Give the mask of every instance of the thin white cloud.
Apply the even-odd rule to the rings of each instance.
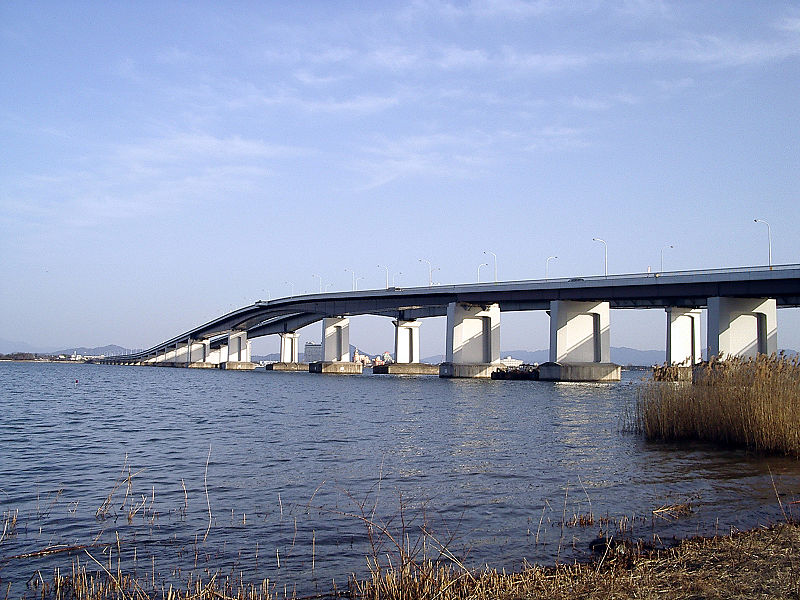
[[[270,144],[257,140],[246,139],[239,136],[233,136],[222,138],[202,133],[180,133],[171,136],[147,140],[133,144],[123,145],[117,148],[116,152],[121,162],[149,163],[162,162],[182,162],[192,158],[196,159],[213,160],[225,159],[232,160],[269,158],[295,156],[304,152],[299,148]]]
[[[474,177],[488,164],[483,152],[490,140],[484,135],[477,133],[456,135],[447,133],[436,134],[407,136],[399,139],[388,139],[376,140],[370,145],[360,149],[359,157],[350,163],[350,168],[358,173],[360,182],[356,187],[361,190],[378,188],[400,178],[419,176],[469,178]]]
[[[234,199],[237,193],[253,192],[263,188],[284,161],[308,155],[310,151],[302,148],[271,144],[238,136],[218,137],[203,133],[178,133],[160,138],[151,138],[110,148],[101,155],[86,156],[78,159],[78,164],[91,165],[30,176],[20,181],[12,194],[17,200],[3,201],[4,218],[49,227],[65,223],[71,227],[93,228],[134,218],[147,218],[164,211],[225,196]]]
[[[449,47],[442,50],[440,57],[436,60],[436,64],[441,68],[447,70],[452,69],[475,68],[480,68],[489,64],[490,60],[484,51],[479,49],[467,49],[456,47]]]
[[[400,14],[405,19],[419,18],[423,14],[451,19],[514,18],[535,17],[551,13],[576,10],[573,3],[550,0],[473,0],[464,3],[442,2],[427,0],[417,0]]]
[[[685,77],[681,78],[668,80],[659,79],[653,83],[662,91],[668,93],[676,93],[690,88],[695,85],[695,80],[690,77]]]
[[[800,39],[796,36],[783,39],[765,39],[743,40],[717,35],[701,35],[703,36],[685,37],[672,40],[639,44],[631,50],[631,59],[644,63],[667,62],[679,62],[711,65],[721,67],[756,65],[800,57]]]
[[[800,33],[800,17],[793,16],[789,17],[786,17],[779,21],[775,26],[776,29],[793,33]]]
[[[577,128],[561,126],[547,126],[531,132],[528,136],[525,150],[539,152],[549,152],[580,149],[588,147],[591,145],[585,136],[585,132],[581,129]]]

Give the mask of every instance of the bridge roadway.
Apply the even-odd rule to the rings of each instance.
[[[421,318],[448,315],[448,350],[452,350],[451,331],[469,317],[486,318],[491,329],[499,328],[499,311],[550,310],[552,319],[555,308],[569,309],[568,321],[578,314],[600,316],[603,333],[599,334],[596,325],[593,334],[579,334],[582,342],[588,341],[595,349],[588,362],[603,362],[600,335],[608,336],[607,309],[612,308],[663,308],[669,311],[677,306],[686,313],[711,306],[717,315],[719,299],[770,299],[775,307],[800,307],[800,264],[709,270],[584,277],[416,287],[391,287],[386,289],[301,295],[258,302],[231,312],[138,353],[107,358],[100,362],[119,364],[137,364],[168,353],[182,345],[206,341],[211,351],[227,346],[231,333],[242,332],[247,340],[264,335],[292,333],[319,320],[369,314],[390,317],[398,323],[409,323]],[[469,315],[454,316],[454,306],[476,307]],[[555,359],[553,351],[555,333],[551,324],[551,360]],[[498,311],[497,318],[485,312],[493,307]],[[774,336],[778,325],[771,326],[768,335]],[[603,305],[598,312],[589,305]],[[709,338],[709,349],[717,347]],[[699,339],[699,335],[693,330],[691,337]],[[188,349],[187,362],[193,357]],[[714,319],[709,311],[709,324]],[[760,349],[767,348],[762,341]]]

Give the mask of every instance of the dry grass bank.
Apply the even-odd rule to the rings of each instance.
[[[786,523],[718,538],[685,540],[673,549],[638,555],[628,546],[611,547],[592,563],[543,567],[533,566],[517,573],[506,573],[490,570],[477,571],[460,568],[457,563],[442,567],[427,563],[407,565],[402,571],[384,570],[365,581],[351,581],[349,588],[314,597],[402,600],[572,599],[724,598],[800,598],[800,525]],[[233,578],[214,577],[206,581],[193,581],[179,589],[153,586],[146,578],[138,580],[119,572],[91,570],[83,566],[68,574],[34,583],[33,597],[92,600],[129,598],[194,599],[230,598],[256,600],[285,597],[285,588],[277,589],[267,580],[256,585],[245,584]]]
[[[723,361],[713,360],[696,373],[694,384],[650,382],[642,387],[637,398],[635,428],[651,440],[703,440],[728,445],[743,446],[754,450],[800,457],[800,357],[770,356],[759,355],[756,359],[729,358]]]

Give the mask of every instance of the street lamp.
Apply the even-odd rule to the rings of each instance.
[[[607,256],[607,245],[606,241],[600,238],[592,238],[592,241],[601,242],[604,246],[604,273],[607,278],[608,273]]]
[[[494,258],[494,282],[497,282],[497,256],[494,252],[490,251],[483,251],[483,254],[491,254]]]
[[[288,281],[283,282],[291,287],[290,288],[291,292],[290,297],[293,297],[294,295],[294,283],[289,281]]]
[[[401,276],[404,274],[401,272],[399,272],[392,275],[392,287],[396,287],[396,283],[395,280],[396,276]]]
[[[480,283],[480,271],[481,267],[488,266],[489,266],[488,263],[481,263],[477,268],[477,282]]]
[[[545,279],[549,279],[549,262],[552,260],[558,259],[558,257],[556,256],[549,256],[546,260]]]
[[[767,226],[768,236],[768,265],[771,270],[772,264],[772,260],[771,237],[771,231],[769,223],[763,220],[759,219],[754,219],[754,222],[759,223],[759,222],[764,224]]]
[[[418,260],[421,262],[427,263],[429,271],[429,287],[433,285],[432,276],[432,265],[430,261],[426,259],[422,258]]]
[[[351,270],[352,269],[344,268],[345,272],[351,272],[352,276],[352,290],[356,292],[356,276],[355,271]]]
[[[389,270],[388,266],[377,265],[377,268],[384,268],[386,271],[386,287],[388,290],[389,286]]]
[[[323,283],[322,276],[318,274],[312,274],[312,277],[316,277],[319,278],[319,290],[321,294],[323,291]]]
[[[661,248],[660,255],[660,273],[663,273],[664,270],[663,265],[663,257],[664,251],[667,247],[671,249],[675,247],[672,245],[666,245]]]

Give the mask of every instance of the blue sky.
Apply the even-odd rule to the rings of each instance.
[[[474,282],[478,265],[497,254],[499,279],[542,278],[549,255],[551,277],[601,274],[604,250],[592,237],[606,239],[611,274],[657,270],[663,253],[665,270],[754,265],[767,263],[766,219],[772,226],[773,263],[800,263],[800,5],[796,2],[565,2],[501,0],[493,2],[332,3],[3,2],[0,8],[0,338],[45,346],[118,344],[144,348],[253,300],[319,290],[319,274],[330,290],[350,289],[354,269],[361,289],[384,286],[386,264],[400,286],[427,284],[427,258],[439,283]],[[613,313],[612,344],[649,348],[664,347],[664,312]],[[503,348],[546,348],[546,315],[503,315]],[[373,352],[392,347],[389,320],[356,319],[350,337]],[[795,310],[779,311],[779,346],[800,348],[800,320]],[[444,324],[423,325],[423,355],[444,351]],[[319,338],[319,325],[303,330],[303,341]],[[278,348],[271,339],[256,349]]]

